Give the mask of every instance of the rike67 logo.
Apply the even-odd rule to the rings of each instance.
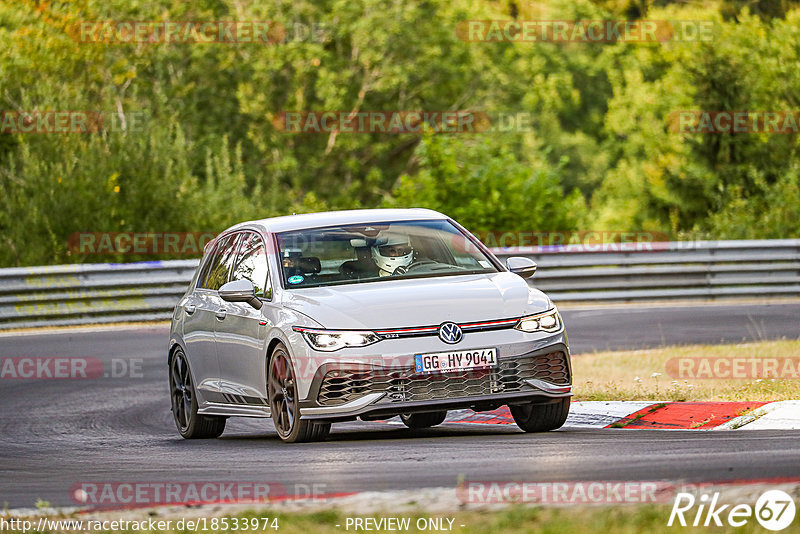
[[[667,525],[694,526],[723,526],[742,527],[754,518],[763,528],[773,531],[780,531],[791,525],[795,517],[796,511],[795,503],[790,495],[780,490],[769,490],[760,495],[756,502],[754,507],[748,504],[719,504],[720,493],[716,491],[713,495],[703,494],[698,497],[690,493],[681,492],[676,495],[672,510]]]

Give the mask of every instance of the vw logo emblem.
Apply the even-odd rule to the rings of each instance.
[[[439,336],[442,341],[449,344],[455,344],[461,341],[463,337],[463,333],[461,329],[457,324],[450,322],[445,322],[439,328]]]

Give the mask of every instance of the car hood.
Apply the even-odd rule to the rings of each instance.
[[[447,321],[460,323],[517,317],[540,312],[553,306],[545,293],[532,288],[518,275],[507,272],[490,274],[467,275],[383,281],[326,287],[284,290],[283,305],[311,318],[325,328],[338,329],[382,329],[415,326],[437,325]]]

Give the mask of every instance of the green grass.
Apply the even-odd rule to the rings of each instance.
[[[605,401],[609,400],[684,401],[775,401],[800,399],[800,377],[792,379],[763,379],[753,378],[740,380],[712,378],[692,379],[678,379],[669,375],[667,361],[676,358],[800,358],[800,340],[781,340],[775,341],[721,345],[695,345],[631,351],[613,351],[574,355],[573,362],[575,400]]]

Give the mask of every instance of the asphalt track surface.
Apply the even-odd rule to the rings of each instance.
[[[168,330],[164,327],[121,328],[113,330],[82,330],[0,336],[0,357],[67,356],[142,360],[141,376],[87,380],[0,380],[0,503],[13,507],[30,507],[40,498],[56,506],[75,505],[69,488],[79,482],[271,482],[282,484],[288,493],[304,493],[307,485],[316,484],[325,493],[373,491],[455,486],[459,479],[491,481],[668,480],[689,483],[800,476],[800,431],[750,431],[724,432],[624,430],[565,430],[543,434],[524,434],[513,425],[448,425],[420,431],[379,423],[347,423],[334,426],[329,440],[323,443],[286,445],[280,442],[269,420],[231,419],[221,440],[185,441],[176,433],[169,409],[165,356]],[[763,305],[742,304],[671,307],[619,307],[564,310],[573,354],[610,349],[800,337],[800,303]]]

